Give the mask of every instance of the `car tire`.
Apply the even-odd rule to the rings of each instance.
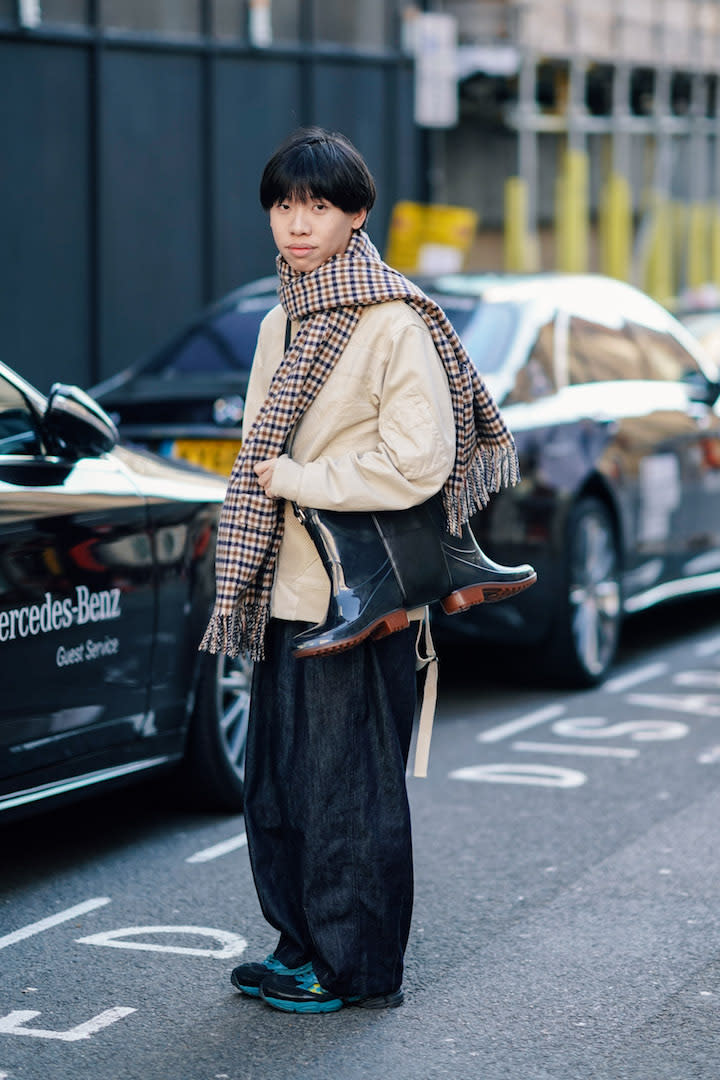
[[[605,677],[614,660],[620,635],[622,605],[619,544],[612,514],[606,503],[595,497],[583,497],[572,507],[567,520],[566,541],[561,572],[561,586],[551,634],[540,661],[553,682],[568,687],[588,687],[596,685]]]
[[[187,742],[184,773],[191,801],[207,809],[240,812],[243,807],[245,755],[251,691],[252,663],[245,657],[231,658],[223,654],[200,653],[200,666],[194,707]]]

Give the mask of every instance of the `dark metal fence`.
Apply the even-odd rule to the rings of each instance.
[[[239,284],[272,271],[274,249],[257,193],[260,170],[275,146],[298,124],[316,123],[345,132],[366,156],[378,182],[379,197],[369,231],[377,246],[384,247],[391,205],[398,199],[420,197],[419,144],[412,118],[412,76],[409,62],[400,52],[364,53],[328,47],[253,48],[216,41],[207,35],[185,41],[107,32],[97,29],[24,31],[0,26],[0,358],[45,390],[55,378],[90,385],[153,349],[208,301]]]

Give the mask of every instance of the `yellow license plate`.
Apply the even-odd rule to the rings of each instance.
[[[241,446],[240,440],[202,440],[180,439],[173,442],[171,456],[223,475],[229,475]]]

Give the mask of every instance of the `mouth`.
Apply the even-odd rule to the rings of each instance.
[[[299,256],[307,254],[314,250],[311,246],[307,245],[288,245],[288,251],[294,255]]]

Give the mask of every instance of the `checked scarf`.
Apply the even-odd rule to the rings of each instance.
[[[341,356],[366,306],[401,299],[418,313],[429,329],[448,376],[456,428],[456,456],[453,470],[442,491],[449,530],[457,536],[470,515],[487,504],[490,494],[518,481],[519,473],[514,441],[493,400],[443,310],[410,281],[383,262],[364,231],[354,233],[345,252],[332,257],[312,272],[296,272],[278,255],[279,299],[287,316],[300,326],[274,375],[265,401],[234,464],[220,518],[216,554],[216,603],[200,649],[234,656],[246,651],[252,659],[262,659],[276,559],[283,532],[283,502],[264,495],[252,466],[260,461],[282,454],[293,428],[309,407]]]

